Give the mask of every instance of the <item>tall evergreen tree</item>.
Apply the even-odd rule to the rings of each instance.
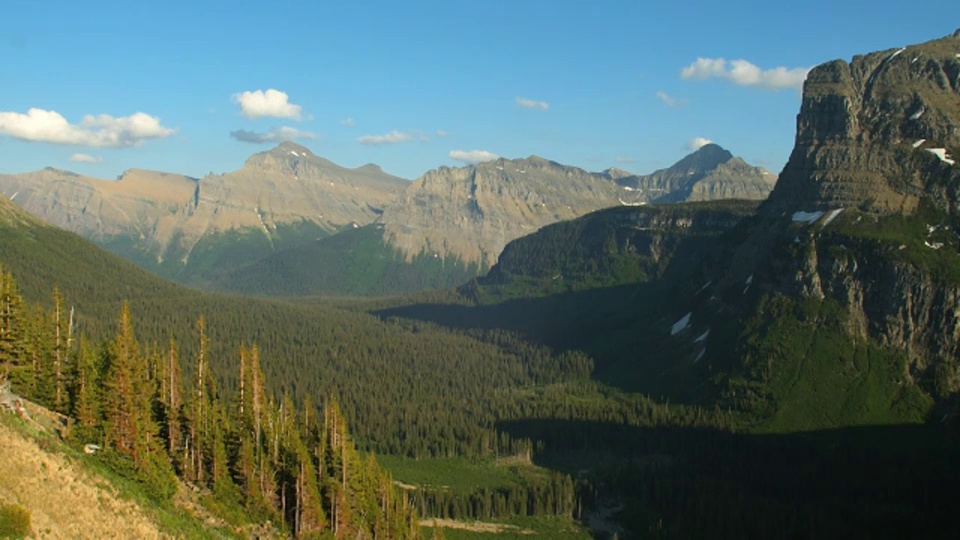
[[[88,442],[99,440],[100,412],[99,374],[97,353],[93,346],[83,334],[80,339],[80,348],[77,358],[74,375],[72,379],[72,388],[71,392],[73,404],[71,412],[76,421],[76,429],[81,441]]]
[[[0,378],[9,378],[19,391],[25,391],[24,387],[32,386],[33,380],[33,375],[26,358],[27,317],[24,302],[13,275],[5,271],[0,265]]]

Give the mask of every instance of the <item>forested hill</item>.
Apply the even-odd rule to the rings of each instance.
[[[299,538],[330,532],[338,536],[405,538],[418,536],[416,516],[406,496],[399,491],[370,454],[363,458],[353,444],[336,399],[326,399],[320,415],[308,399],[298,408],[287,393],[281,397],[267,392],[257,344],[241,346],[237,352],[238,392],[225,398],[209,366],[209,339],[204,318],[197,320],[196,337],[199,343],[194,374],[185,385],[181,367],[182,352],[173,338],[166,344],[140,344],[126,303],[121,308],[116,335],[97,342],[75,333],[72,317],[58,291],[53,294],[54,309],[48,313],[23,301],[13,275],[0,269],[0,379],[5,406],[18,410],[21,395],[71,419],[57,428],[75,447],[97,450],[116,473],[142,483],[149,497],[168,505],[182,484],[209,492],[210,499],[200,498],[207,510],[236,525],[276,522]],[[18,395],[9,395],[9,384]]]

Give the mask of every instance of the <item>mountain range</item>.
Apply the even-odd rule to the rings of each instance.
[[[536,157],[514,160],[503,159],[460,168],[440,167],[411,183],[387,174],[374,164],[352,169],[339,166],[294,143],[283,142],[272,150],[251,156],[240,170],[200,178],[131,169],[114,181],[92,178],[53,168],[17,175],[0,175],[0,189],[26,210],[53,224],[78,233],[160,275],[179,282],[225,290],[280,294],[396,292],[456,284],[477,275],[493,264],[506,243],[548,224],[614,205],[646,203],[669,197],[671,201],[712,199],[717,197],[764,198],[776,178],[761,169],[749,166],[715,145],[705,146],[670,169],[641,177],[621,171],[591,173]],[[340,232],[374,224],[362,241],[376,243],[375,259],[395,261],[376,281],[396,282],[396,286],[373,290],[339,261],[330,261],[327,268],[312,267],[309,276],[299,276],[285,260],[327,258],[331,245],[355,249],[349,239],[322,240]],[[287,288],[275,286],[292,280],[303,285]],[[359,266],[370,266],[373,260],[357,260]],[[275,269],[288,275],[266,276]],[[259,288],[261,278],[272,286]]]
[[[342,168],[293,143],[283,143],[270,151],[251,156],[241,169],[221,175],[212,174],[200,179],[172,174],[130,169],[114,181],[91,178],[52,168],[33,173],[0,176],[0,188],[19,205],[49,223],[72,230],[164,277],[190,283],[205,282],[222,266],[241,266],[290,245],[328,235],[353,225],[370,223],[405,189],[407,181],[388,175],[372,164],[355,169]]]
[[[741,164],[713,146],[658,175],[660,184],[615,171],[588,173],[532,158],[433,171],[410,186],[391,203],[411,215],[392,215],[388,204],[377,218],[290,248],[225,275],[253,287],[269,276],[286,276],[307,295],[325,259],[335,259],[343,276],[382,260],[361,276],[372,283],[400,267],[447,264],[463,246],[442,244],[423,224],[434,207],[439,227],[452,215],[472,219],[469,247],[490,240],[500,218],[555,212],[558,220],[507,242],[486,273],[483,250],[476,250],[478,264],[457,271],[484,273],[454,291],[351,304],[351,309],[203,294],[165,283],[0,199],[0,255],[35,295],[60,283],[82,313],[97,310],[101,328],[114,315],[97,303],[132,296],[134,311],[153,336],[187,332],[202,307],[231,344],[255,334],[274,361],[264,364],[295,395],[337,389],[369,448],[416,457],[434,485],[443,486],[434,502],[452,500],[451,456],[496,457],[495,469],[522,457],[503,457],[494,441],[511,438],[538,449],[533,459],[577,478],[576,502],[607,509],[628,536],[835,537],[956,537],[957,424],[960,419],[960,218],[956,210],[960,147],[960,33],[942,39],[826,63],[810,71],[805,86],[794,149],[770,196],[764,201],[717,200],[663,204],[666,186],[685,202],[700,190],[682,178],[715,178],[713,193],[724,191],[722,176],[702,164],[738,170]],[[617,204],[578,215],[559,210],[551,188],[568,174],[576,180],[563,197],[615,196]],[[391,227],[412,239],[407,249],[388,243]],[[479,503],[491,491],[478,488],[466,496]],[[429,492],[421,486],[407,486],[424,503]],[[519,203],[499,200],[499,188]],[[497,177],[513,167],[510,181]],[[515,178],[530,175],[529,188]]]

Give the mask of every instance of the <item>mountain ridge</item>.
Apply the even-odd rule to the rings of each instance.
[[[346,169],[314,155],[306,148],[292,143],[282,143],[274,149],[251,156],[239,170],[198,179],[172,173],[129,169],[113,182],[50,168],[18,175],[0,175],[0,189],[21,206],[50,223],[81,234],[163,276],[185,282],[208,279],[210,269],[230,260],[231,265],[250,263],[278,249],[331,234],[350,225],[371,223],[406,186],[406,181],[369,167]]]
[[[411,183],[384,173],[375,163],[353,168],[342,167],[293,142],[284,142],[271,149],[251,155],[238,170],[196,178],[164,172],[129,168],[114,181],[92,178],[53,168],[17,175],[0,175],[0,190],[15,198],[17,203],[47,221],[80,234],[162,276],[182,283],[221,288],[226,275],[290,248],[296,248],[341,231],[378,222],[384,258],[393,259],[396,251],[410,264],[432,258],[450,262],[441,266],[456,270],[447,279],[431,270],[432,279],[414,279],[418,286],[450,286],[469,267],[481,272],[493,265],[506,243],[548,224],[573,218],[604,207],[644,204],[653,200],[653,191],[631,188],[627,183],[639,177],[614,168],[597,174],[535,155],[516,159],[501,158],[465,167],[437,167]],[[687,192],[673,194],[675,200],[765,196],[735,188],[697,191],[689,188],[714,170],[736,185],[740,168],[723,173],[723,160],[731,161],[729,152],[712,144],[682,159],[680,165],[697,161],[701,176],[685,179]],[[712,152],[721,156],[710,163],[703,156]]]

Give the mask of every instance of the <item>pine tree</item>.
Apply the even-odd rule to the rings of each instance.
[[[26,359],[26,348],[27,326],[25,305],[13,276],[0,266],[0,379],[9,378],[17,391],[26,393],[26,388],[32,386],[33,380],[33,374]]]
[[[71,392],[73,405],[72,414],[77,421],[76,428],[81,441],[88,442],[99,439],[98,434],[100,425],[99,378],[97,354],[93,346],[83,334],[80,339],[80,347],[75,368],[75,373],[72,379],[73,384]]]
[[[51,406],[53,398],[53,368],[51,360],[52,354],[52,342],[50,333],[47,326],[46,316],[41,305],[37,303],[34,307],[34,314],[26,329],[26,352],[30,375],[25,383],[22,391],[32,399],[46,406]]]
[[[196,326],[199,333],[200,342],[196,365],[197,369],[192,408],[192,415],[190,419],[190,433],[191,441],[188,459],[190,464],[189,468],[191,480],[201,484],[205,481],[204,451],[207,444],[207,428],[209,424],[207,398],[205,391],[208,376],[207,369],[208,339],[206,333],[205,319],[201,316],[198,320]]]
[[[140,405],[135,393],[140,386],[135,379],[139,376],[137,364],[142,363],[139,357],[139,346],[135,338],[130,317],[128,304],[124,303],[119,324],[119,330],[110,352],[110,361],[105,383],[107,392],[104,412],[105,418],[106,444],[122,454],[132,457],[135,462],[139,462],[138,447],[139,431],[138,419],[143,414],[136,408]]]
[[[179,462],[179,451],[183,445],[182,426],[182,377],[179,362],[179,351],[175,340],[171,335],[165,356],[161,361],[159,370],[160,380],[160,396],[162,431],[167,442],[167,451],[176,466]]]
[[[66,375],[70,369],[69,363],[72,334],[72,308],[69,315],[65,311],[63,298],[59,288],[54,288],[53,296],[54,304],[54,311],[52,315],[53,335],[53,357],[52,384],[53,388],[52,405],[54,410],[64,414],[69,411],[66,388],[67,384]]]

